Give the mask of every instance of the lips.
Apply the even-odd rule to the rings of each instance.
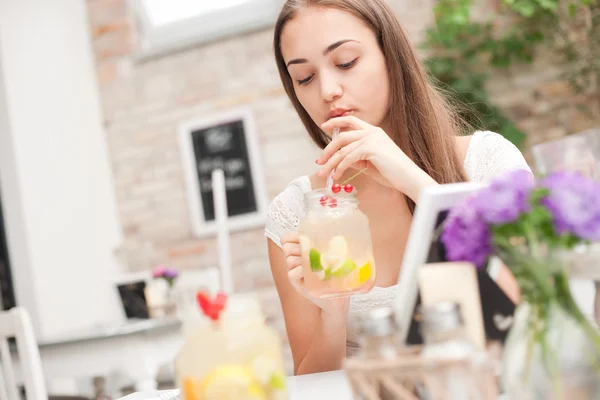
[[[345,116],[350,115],[352,112],[352,110],[340,108],[337,108],[329,112],[328,117],[330,119]]]

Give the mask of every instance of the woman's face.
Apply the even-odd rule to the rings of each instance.
[[[296,96],[313,121],[319,126],[331,118],[351,114],[372,125],[381,126],[387,115],[389,104],[389,80],[384,56],[378,44],[374,32],[360,19],[350,13],[333,8],[308,7],[299,11],[293,19],[287,22],[281,37],[281,51],[294,85]]]

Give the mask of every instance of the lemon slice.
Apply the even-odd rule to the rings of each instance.
[[[262,385],[267,385],[270,381],[272,377],[277,371],[277,365],[274,359],[264,354],[261,354],[253,359],[251,363],[251,367],[255,377],[258,382]]]
[[[324,253],[322,253],[320,259],[322,267],[326,269],[336,269],[342,266],[344,262],[344,258],[334,254]]]
[[[301,252],[302,256],[308,256],[309,253],[312,246],[312,242],[311,242],[310,238],[302,234],[299,238],[299,243],[301,248]]]
[[[251,369],[244,366],[230,365],[216,367],[212,372],[207,375],[201,385],[202,398],[214,400],[231,400],[235,399],[244,400],[266,400],[266,396],[263,389],[255,380]]]
[[[359,276],[358,281],[359,279],[359,284],[362,284],[366,282],[370,279],[373,274],[373,270],[372,266],[370,262],[366,263],[360,267],[359,272]]]
[[[344,236],[340,235],[335,236],[330,240],[327,253],[331,256],[336,256],[340,259],[345,260],[347,256],[348,252],[348,245],[346,240]]]

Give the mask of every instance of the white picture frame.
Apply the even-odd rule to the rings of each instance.
[[[425,189],[420,196],[419,202],[416,206],[403,259],[397,289],[397,294],[394,305],[396,320],[400,329],[400,337],[401,343],[405,343],[407,339],[415,306],[417,301],[418,289],[419,269],[426,264],[432,241],[435,233],[437,220],[439,213],[448,210],[470,195],[487,186],[485,183],[465,182],[432,186]]]
[[[251,109],[247,107],[240,107],[231,110],[215,113],[211,115],[197,118],[180,123],[178,129],[179,144],[186,188],[188,207],[191,219],[191,226],[193,234],[200,238],[212,236],[216,236],[217,232],[216,220],[207,221],[204,214],[204,206],[200,190],[200,184],[198,180],[196,160],[193,147],[192,132],[236,121],[242,121],[252,180],[252,186],[256,202],[257,211],[239,215],[228,216],[227,227],[230,232],[242,231],[264,227],[268,200],[257,128]]]

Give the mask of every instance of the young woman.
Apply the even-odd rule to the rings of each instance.
[[[295,179],[271,203],[265,230],[272,272],[282,306],[296,375],[339,369],[343,358],[356,347],[353,328],[349,323],[353,314],[393,302],[401,263],[414,208],[424,187],[467,180],[485,181],[508,169],[530,169],[516,147],[496,133],[479,131],[467,136],[462,135],[462,126],[443,98],[429,82],[421,62],[391,9],[384,0],[287,0],[283,6],[274,32],[274,52],[280,75],[286,91],[313,141],[323,150],[316,162],[319,172]],[[335,170],[334,179],[339,182],[364,168],[368,169],[352,181],[362,210],[369,218],[377,268],[376,286],[369,293],[342,299],[319,300],[311,297],[303,288],[299,241],[297,231],[298,222],[303,216],[303,193],[324,186],[328,172]],[[516,302],[519,295],[515,280],[506,267],[502,267],[496,277],[498,285]],[[341,133],[331,141],[333,129],[338,127]]]

